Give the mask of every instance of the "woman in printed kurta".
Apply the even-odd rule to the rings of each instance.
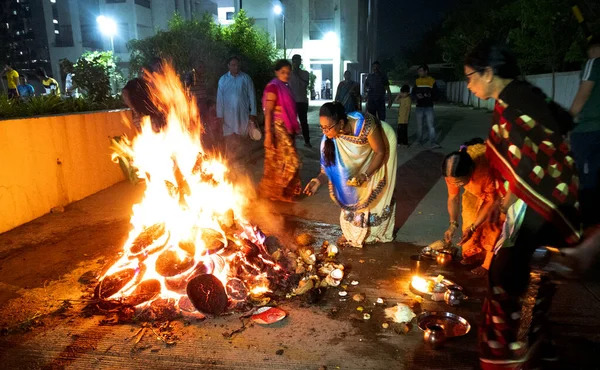
[[[489,291],[483,307],[484,321],[480,328],[480,362],[483,369],[512,369],[533,368],[556,354],[549,336],[547,316],[554,288],[543,272],[531,271],[529,263],[535,248],[543,246],[566,246],[577,242],[580,237],[577,170],[564,135],[573,126],[572,117],[555,103],[551,101],[537,88],[526,82],[518,80],[519,72],[515,58],[508,50],[490,43],[481,43],[466,57],[464,70],[468,80],[468,88],[480,99],[496,98],[494,117],[488,139],[486,154],[491,167],[496,173],[498,188],[503,195],[497,202],[493,215],[501,212],[507,214],[502,234],[495,248],[495,256],[490,267],[489,278]]]
[[[460,151],[451,153],[444,159],[442,170],[448,189],[448,210],[450,217],[450,224],[448,229],[445,233],[445,242],[451,242],[458,228],[458,217],[460,212],[462,216],[462,238],[460,242],[462,249],[463,264],[468,265],[478,263],[482,264],[471,272],[482,277],[487,273],[493,256],[493,249],[501,231],[501,224],[497,222],[493,223],[488,220],[489,213],[496,200],[497,194],[494,180],[491,174],[488,162],[485,156],[486,148],[481,139],[475,139],[460,147]],[[462,196],[462,208],[459,202],[461,201],[460,188],[464,189]]]
[[[291,64],[286,60],[278,60],[275,66],[276,78],[269,82],[264,91],[262,102],[265,115],[265,150],[264,173],[260,186],[260,194],[273,200],[286,201],[292,201],[293,197],[301,193],[299,171],[301,163],[295,147],[294,136],[301,130],[298,123],[294,97],[288,85],[291,69]]]
[[[324,134],[321,146],[321,162],[322,170],[319,176],[311,181],[304,190],[307,195],[313,195],[328,177],[331,198],[341,207],[340,224],[347,243],[355,247],[361,247],[365,244],[380,242],[391,242],[394,238],[395,202],[393,195],[396,179],[397,163],[395,130],[386,123],[380,121],[372,115],[355,112],[347,115],[342,104],[337,102],[323,104],[320,111],[320,124]]]

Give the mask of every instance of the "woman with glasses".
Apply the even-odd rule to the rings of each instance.
[[[259,189],[261,195],[272,200],[289,202],[293,201],[294,196],[298,195],[302,192],[299,174],[301,163],[294,142],[294,136],[300,132],[300,128],[297,117],[295,100],[288,84],[292,67],[289,61],[282,59],[277,61],[274,68],[276,77],[267,84],[264,91],[262,101],[265,118],[265,137],[264,144],[265,150],[264,173]]]
[[[494,179],[491,174],[488,162],[485,157],[486,147],[482,139],[474,139],[462,145],[459,151],[448,154],[445,158],[442,165],[442,173],[445,178],[448,191],[448,211],[450,218],[450,224],[444,236],[446,242],[450,244],[459,227],[459,214],[462,214],[462,238],[459,243],[462,247],[462,264],[466,265],[481,264],[471,271],[476,275],[481,276],[486,275],[493,256],[492,250],[500,234],[501,229],[499,223],[492,223],[488,221],[490,211],[495,203],[497,195]],[[462,208],[460,189],[464,189],[462,196]]]
[[[361,247],[365,244],[380,242],[391,242],[394,238],[395,202],[393,195],[396,179],[397,163],[396,148],[396,134],[394,129],[386,123],[367,113],[353,112],[347,115],[343,106],[340,102],[325,103],[320,110],[320,125],[324,134],[321,145],[321,173],[308,184],[303,192],[309,196],[315,193],[323,182],[328,178],[331,198],[341,207],[340,222],[346,244],[356,247]]]
[[[496,202],[492,211],[492,218],[501,213],[507,214],[502,234],[495,248],[495,254],[489,270],[489,291],[483,306],[484,320],[479,330],[480,362],[483,369],[516,369],[540,367],[543,360],[556,360],[556,350],[550,341],[546,315],[550,305],[554,288],[543,273],[531,272],[530,261],[535,249],[542,246],[561,247],[576,243],[580,238],[577,168],[564,135],[574,125],[570,114],[546,97],[540,89],[520,79],[520,72],[513,54],[498,45],[483,42],[465,57],[464,72],[468,79],[468,87],[479,99],[496,99],[493,121],[486,144],[486,155],[496,178],[497,187],[503,195]]]

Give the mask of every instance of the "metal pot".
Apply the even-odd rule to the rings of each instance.
[[[461,301],[465,299],[466,299],[466,297],[462,291],[462,290],[456,287],[450,286],[450,288],[449,286],[444,294],[444,300],[448,305],[452,306],[456,306],[460,305]]]
[[[429,324],[424,332],[424,342],[428,345],[433,349],[437,349],[441,347],[445,341],[446,337],[444,329],[441,325]]]
[[[451,253],[445,252],[439,252],[436,258],[437,263],[442,266],[446,266],[450,264],[451,263],[453,258]]]

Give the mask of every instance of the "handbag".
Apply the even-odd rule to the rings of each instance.
[[[262,138],[262,133],[255,122],[253,121],[249,121],[248,130],[248,136],[254,141],[260,141]]]

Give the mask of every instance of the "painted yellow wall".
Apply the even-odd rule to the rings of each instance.
[[[95,193],[123,180],[124,176],[118,165],[112,162],[109,137],[120,135],[126,132],[130,138],[133,131],[123,122],[131,120],[131,112],[127,110],[53,116],[0,121],[0,233],[11,229],[46,214],[54,207],[63,206]]]

